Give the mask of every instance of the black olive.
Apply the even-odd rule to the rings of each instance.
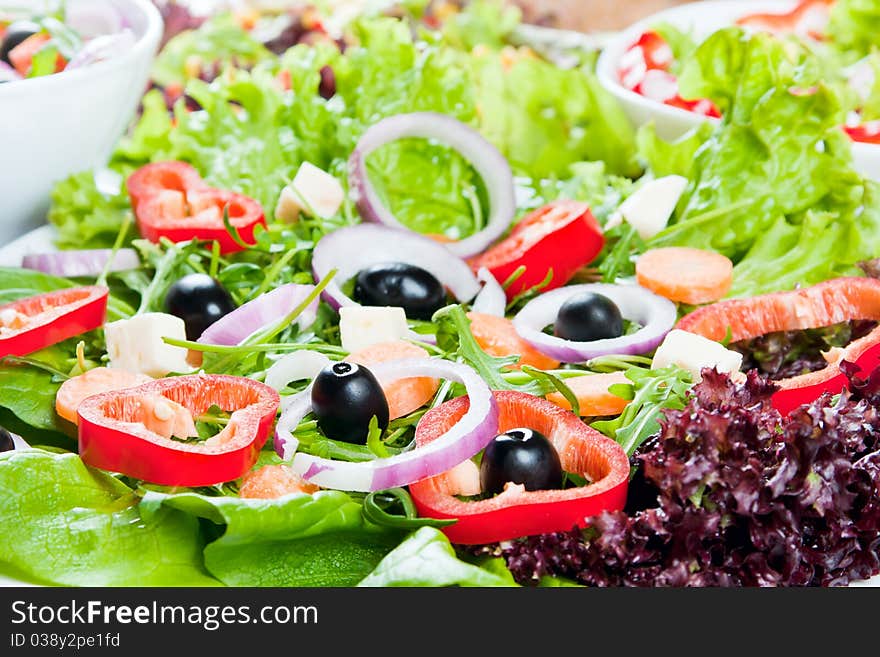
[[[562,487],[563,474],[559,456],[551,442],[539,432],[526,428],[516,428],[495,437],[484,450],[480,466],[480,479],[482,492],[492,494],[502,493],[507,482],[523,485],[529,491],[558,489]]]
[[[169,288],[165,301],[165,306],[168,313],[181,318],[185,323],[187,339],[196,341],[210,325],[237,308],[228,292],[219,281],[205,274],[194,273],[182,277]]]
[[[15,448],[15,444],[10,433],[4,428],[0,426],[0,452],[10,451]]]
[[[328,438],[356,444],[365,444],[368,436],[370,420],[376,416],[379,429],[385,430],[389,422],[389,409],[387,400],[377,379],[368,369],[355,363],[337,362],[324,368],[314,380],[311,396],[313,411],[317,419],[318,427]]]
[[[354,298],[363,305],[372,306],[393,306],[402,307],[408,317],[413,319],[430,320],[435,312],[446,305],[445,291],[441,283],[429,272],[419,267],[403,263],[383,263],[373,265],[359,272],[356,279]]]
[[[18,21],[9,25],[5,36],[0,44],[0,60],[11,65],[9,58],[9,52],[29,37],[40,32],[40,27],[36,24],[30,21]]]
[[[619,308],[608,298],[602,295],[589,292],[584,292],[573,295],[562,304],[558,312],[554,327],[555,335],[566,340],[577,341],[589,341],[620,337],[623,333],[623,319]]]

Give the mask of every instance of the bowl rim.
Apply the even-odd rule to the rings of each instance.
[[[149,0],[105,0],[117,5],[122,12],[139,11],[146,19],[146,28],[130,50],[117,57],[102,61],[71,71],[67,71],[40,77],[20,80],[10,83],[0,85],[0,101],[37,92],[50,91],[53,87],[82,81],[92,75],[99,75],[126,67],[139,60],[146,54],[157,49],[164,29],[164,23],[158,8]]]
[[[764,11],[784,11],[797,5],[799,0],[777,0],[744,2],[737,0],[704,0],[665,9],[650,15],[632,24],[613,36],[603,48],[596,65],[596,73],[601,85],[621,102],[636,106],[645,111],[650,113],[653,119],[663,118],[689,124],[693,127],[705,122],[718,123],[719,119],[711,117],[704,117],[684,109],[663,104],[643,96],[623,86],[619,81],[615,73],[617,63],[628,45],[632,44],[643,31],[652,25],[667,20],[673,24],[681,22],[674,19],[696,13],[709,11],[713,8],[723,7],[732,10],[741,10],[742,15]],[[880,155],[880,145],[860,142],[852,142],[852,150],[873,155]]]

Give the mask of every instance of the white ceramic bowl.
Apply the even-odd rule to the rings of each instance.
[[[637,126],[654,120],[659,135],[666,139],[674,139],[703,121],[718,121],[646,98],[622,86],[619,81],[617,71],[620,58],[645,30],[661,22],[667,22],[681,29],[691,31],[700,40],[717,30],[732,24],[740,17],[753,13],[786,13],[798,3],[793,0],[753,1],[711,0],[682,5],[654,14],[634,24],[611,39],[603,50],[597,65],[597,74],[602,85],[617,98],[630,120]],[[856,167],[867,177],[880,181],[880,145],[853,143],[853,154]]]
[[[116,142],[128,126],[148,83],[150,67],[162,35],[163,25],[160,14],[150,0],[111,0],[135,34],[137,40],[133,48],[121,56],[68,72],[0,85],[0,197],[2,204],[0,215],[0,246],[44,222],[52,185],[71,174],[105,164]],[[21,0],[0,0],[0,7],[22,6]],[[68,6],[92,3],[96,0],[68,0]]]

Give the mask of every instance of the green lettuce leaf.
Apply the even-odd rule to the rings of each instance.
[[[0,496],[0,572],[38,583],[73,586],[210,586],[219,584],[204,571],[198,520],[174,509],[163,509],[147,518],[139,512],[134,491],[114,477],[84,465],[77,455],[57,454],[39,450],[26,450],[0,454],[0,489],[10,493]]]
[[[448,586],[481,587],[516,586],[509,572],[500,573],[497,568],[485,569],[458,559],[452,546],[444,534],[436,528],[423,527],[412,534],[380,562],[376,568],[358,584],[362,587],[443,587]]]
[[[93,171],[85,171],[73,175],[55,185],[51,193],[52,204],[48,216],[49,221],[57,227],[56,244],[61,248],[83,248],[85,244],[90,248],[107,248],[112,247],[130,209],[130,204],[125,190],[120,190],[120,194],[106,195],[97,189]]]
[[[453,15],[445,21],[442,30],[442,36],[445,42],[458,49],[469,51],[479,45],[483,45],[496,50],[504,46],[508,38],[520,23],[522,18],[522,12],[518,7],[510,5],[499,0],[475,0],[467,5],[463,11]]]
[[[671,68],[671,73],[678,74],[697,48],[698,44],[692,33],[683,31],[674,25],[668,22],[662,22],[652,26],[651,29],[659,34],[667,43],[672,51],[674,59]]]
[[[852,62],[861,58],[870,53],[877,45],[880,32],[880,3],[876,0],[836,0],[831,10],[831,14],[828,30],[828,34],[834,47],[844,54],[845,59]]]
[[[312,495],[298,495],[272,500],[251,500],[229,497],[209,497],[192,493],[171,495],[148,491],[140,505],[147,518],[163,509],[175,509],[214,523],[221,535],[204,548],[204,563],[210,573],[224,584],[238,586],[353,586],[372,570],[399,541],[402,534],[368,524],[363,518],[361,505],[344,493],[337,491],[322,491]]]

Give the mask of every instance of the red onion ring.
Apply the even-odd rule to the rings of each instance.
[[[308,297],[315,288],[310,285],[291,284],[283,285],[248,302],[211,324],[198,339],[198,343],[231,346],[237,345],[255,332],[284,318]],[[318,301],[316,298],[297,318],[296,322],[302,330],[313,324],[317,316]]]
[[[578,363],[601,356],[613,354],[628,355],[644,354],[656,348],[675,324],[677,317],[676,305],[638,285],[584,284],[565,287],[542,294],[526,304],[513,320],[514,326],[521,337],[544,354],[561,362]],[[615,338],[584,342],[572,341],[543,333],[543,328],[554,323],[561,305],[573,295],[582,292],[591,292],[605,296],[616,304],[625,318],[638,322],[643,327],[634,334]]]
[[[382,202],[369,179],[366,162],[368,155],[383,145],[403,138],[418,137],[433,139],[450,146],[468,160],[482,178],[488,195],[489,213],[485,228],[473,235],[448,245],[450,251],[461,257],[469,257],[482,252],[505,232],[513,220],[516,208],[513,177],[509,164],[501,153],[477,131],[452,117],[432,112],[422,112],[392,116],[380,121],[368,129],[361,137],[349,160],[349,173],[352,192],[361,216],[368,221],[407,230]]]
[[[490,389],[475,371],[464,365],[438,359],[404,359],[378,364],[370,368],[373,374],[383,383],[405,378],[416,377],[444,378],[464,384],[470,401],[468,412],[447,432],[428,446],[401,453],[391,457],[362,462],[335,461],[301,453],[293,457],[292,468],[306,480],[322,487],[350,491],[368,492],[406,485],[446,471],[478,453],[496,436],[498,428],[498,407]],[[291,433],[311,409],[310,388],[297,396],[280,419],[276,428],[275,449],[283,459],[288,460],[298,444]]]
[[[279,392],[291,382],[304,379],[314,379],[321,370],[332,362],[325,354],[311,350],[304,350],[289,353],[278,360],[267,370],[264,383]],[[295,400],[297,394],[282,398],[281,405],[282,411],[287,409]]]
[[[68,3],[65,15],[65,22],[73,29],[84,38],[88,39],[102,35],[119,33],[124,28],[123,16],[113,3],[107,0],[102,0],[97,2],[85,3]]]
[[[109,272],[117,272],[141,268],[141,262],[136,250],[128,248],[118,249],[115,253],[110,249],[103,249],[64,251],[30,254],[23,256],[21,268],[36,270],[50,275],[67,278],[88,277],[95,277],[101,275],[113,257],[109,268]]]
[[[472,310],[480,313],[502,317],[506,316],[505,315],[507,303],[506,294],[503,288],[489,270],[483,266],[478,270],[477,277],[478,281],[483,282],[483,287],[474,300],[472,304]]]
[[[341,285],[355,276],[363,269],[374,264],[397,262],[418,266],[432,274],[461,302],[470,301],[481,289],[469,266],[443,245],[427,237],[411,232],[370,224],[362,224],[339,229],[324,236],[313,250],[312,268],[316,280],[323,280],[334,268],[338,270],[336,275],[323,291],[323,298],[336,310],[343,306],[360,305],[342,292]]]

